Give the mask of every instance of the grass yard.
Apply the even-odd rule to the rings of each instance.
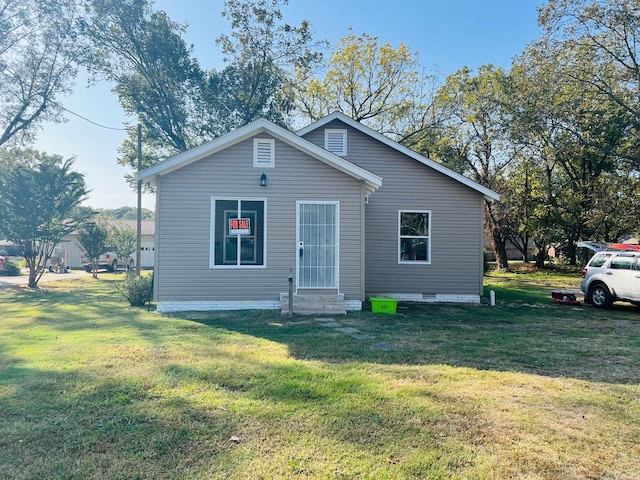
[[[608,311],[552,304],[549,289],[577,287],[578,277],[529,273],[487,276],[486,287],[497,292],[498,306],[402,305],[396,316],[360,312],[336,319],[346,331],[308,317],[282,318],[278,312],[189,313],[167,316],[132,308],[112,291],[122,275],[104,274],[98,279],[63,280],[44,284],[42,290],[0,289],[0,478],[5,479],[474,479],[640,479],[640,309],[622,304]]]

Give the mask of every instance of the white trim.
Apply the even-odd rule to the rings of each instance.
[[[319,289],[334,288],[340,293],[340,207],[340,201],[329,201],[315,200],[311,201],[299,200],[296,203],[296,241],[295,245],[296,249],[296,293],[300,287],[299,284],[299,278],[300,258],[299,254],[300,230],[300,206],[303,204],[309,204],[326,205],[328,204],[335,205],[336,209],[335,228],[335,243],[336,249],[334,261],[335,263],[335,286],[329,287],[317,287]],[[313,289],[314,287],[301,287],[305,289]]]
[[[267,198],[261,197],[239,197],[217,196],[212,196],[210,206],[210,254],[209,269],[267,269],[267,241],[268,237],[267,224],[268,226],[267,217],[268,213],[267,202]],[[218,200],[235,201],[239,202],[248,201],[252,201],[263,202],[263,263],[259,265],[216,265],[215,262],[215,202]],[[240,250],[237,254],[240,255]]]
[[[397,230],[398,240],[397,247],[398,245],[397,260],[399,265],[430,265],[432,262],[431,252],[432,240],[431,230],[432,232],[432,214],[431,210],[401,209],[398,212],[398,226]],[[401,234],[401,219],[402,213],[413,213],[428,214],[428,236],[426,237],[421,236],[413,238],[428,238],[428,250],[427,255],[428,259],[427,261],[409,260],[401,260],[401,238],[404,238]],[[412,238],[408,236],[403,236],[406,238]]]
[[[324,141],[325,149],[336,155],[341,156],[347,156],[347,129],[325,129],[324,134]],[[331,142],[332,137],[335,139],[341,138],[339,140],[340,150],[331,149],[332,141]]]
[[[382,177],[377,175],[306,140],[295,134],[264,119],[260,119],[236,129],[229,133],[204,144],[162,161],[139,172],[137,179],[155,185],[157,176],[165,175],[201,159],[211,155],[249,138],[262,133],[266,133],[279,140],[284,142],[342,172],[364,182],[366,186],[366,194],[371,193],[379,188],[382,184]]]
[[[470,294],[426,294],[404,293],[368,293],[366,298],[374,297],[393,298],[402,301],[421,303],[467,303],[476,304],[480,303],[480,295]]]
[[[296,134],[302,136],[327,124],[335,120],[338,120],[355,129],[406,155],[431,168],[481,193],[489,200],[499,201],[501,195],[436,162],[419,154],[355,120],[340,112],[334,112],[297,131]]]
[[[261,300],[227,300],[223,301],[158,301],[156,310],[161,313],[188,311],[221,311],[244,310],[281,310],[281,305],[280,301]]]
[[[275,140],[266,138],[253,138],[253,168],[275,168]],[[266,145],[268,145],[268,151],[269,157],[266,161],[259,155],[265,151],[260,148]]]

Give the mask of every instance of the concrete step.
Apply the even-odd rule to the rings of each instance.
[[[323,314],[346,314],[346,310],[344,300],[344,294],[321,294],[317,295],[309,294],[294,294],[293,299],[293,313],[304,315]],[[281,307],[281,312],[284,316],[289,313],[289,303],[288,294],[284,293],[280,295]]]

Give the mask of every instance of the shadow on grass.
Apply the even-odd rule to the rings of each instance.
[[[3,468],[2,478],[158,478],[190,478],[207,477],[207,472],[215,470],[214,478],[242,478],[233,472],[248,472],[256,451],[243,452],[244,444],[272,449],[295,445],[301,435],[310,435],[324,443],[337,441],[355,444],[374,459],[378,456],[378,446],[369,442],[374,427],[380,427],[380,433],[395,429],[404,430],[404,412],[380,413],[372,411],[372,404],[383,388],[369,381],[364,371],[331,372],[320,365],[306,365],[300,362],[278,363],[218,358],[214,361],[169,363],[155,362],[156,371],[151,375],[128,371],[122,359],[113,359],[112,371],[108,374],[96,360],[76,365],[70,372],[25,367],[23,362],[0,352],[0,390],[2,402],[0,413],[0,464]],[[278,479],[287,473],[289,458],[271,458],[269,462]]]
[[[500,306],[428,305],[400,305],[398,315],[378,315],[365,311],[334,318],[342,326],[357,329],[358,333],[344,333],[336,328],[328,328],[313,317],[295,316],[291,319],[269,312],[185,312],[172,317],[192,320],[201,324],[270,340],[287,346],[290,355],[299,359],[310,359],[333,363],[360,362],[407,365],[439,364],[485,370],[510,371],[554,377],[564,377],[623,384],[640,383],[640,372],[636,367],[640,362],[640,314],[635,307],[619,305],[608,311],[599,311],[588,306],[578,307],[555,305],[549,297],[536,303],[536,295],[527,297],[529,302],[504,301]]]
[[[398,315],[376,315],[366,311],[335,318],[340,325],[357,330],[341,331],[311,317],[281,317],[279,312],[188,312],[166,316],[131,308],[110,294],[110,283],[102,282],[99,289],[55,290],[18,299],[19,308],[6,301],[13,327],[9,351],[0,351],[0,465],[8,478],[243,478],[237,472],[254,472],[252,460],[260,454],[271,469],[264,478],[292,478],[307,471],[307,451],[320,450],[339,464],[347,453],[365,457],[359,472],[384,473],[386,452],[410,450],[419,444],[423,456],[397,463],[398,475],[372,475],[368,478],[451,478],[450,472],[468,460],[456,444],[469,438],[492,445],[494,439],[485,436],[493,421],[483,413],[488,406],[447,389],[472,379],[489,390],[499,375],[436,366],[440,365],[574,378],[622,384],[639,382],[640,313],[620,305],[609,311],[558,306],[536,294],[499,292],[499,306],[401,305]],[[623,425],[635,424],[628,403],[629,393],[614,396],[625,388],[613,385],[601,396],[608,416]],[[330,463],[315,478],[336,478],[334,465]],[[569,402],[590,408],[591,397],[571,398]],[[535,399],[535,385],[522,393]],[[410,368],[414,365],[436,365],[432,368]],[[533,466],[535,456],[523,462]],[[237,435],[241,443],[229,440]]]
[[[194,344],[215,341],[210,331],[203,335],[196,324],[269,340],[285,346],[292,358],[337,363],[361,362],[406,365],[438,364],[487,370],[520,372],[555,377],[566,377],[623,384],[640,383],[640,371],[636,367],[640,362],[640,309],[624,304],[615,305],[613,309],[604,311],[587,306],[576,307],[553,304],[544,278],[531,280],[530,285],[514,284],[509,278],[490,287],[497,292],[498,306],[478,305],[421,305],[401,304],[397,315],[379,315],[364,311],[335,318],[340,325],[357,330],[351,333],[328,327],[313,317],[295,316],[291,319],[273,311],[210,312],[186,312],[169,315],[148,314],[145,309],[131,308],[115,291],[115,280],[100,279],[100,288],[56,289],[46,292],[23,291],[17,294],[16,303],[23,305],[36,304],[40,311],[59,310],[63,315],[37,316],[30,321],[66,332],[98,329],[123,330],[123,335],[135,334],[156,345],[167,343],[167,328],[177,328],[181,334],[193,330],[189,341]],[[180,318],[188,323],[175,323]]]
[[[1,478],[180,478],[191,468],[203,469],[219,455],[235,447],[228,439],[236,430],[240,419],[222,409],[206,409],[196,406],[181,396],[167,397],[154,396],[151,381],[147,386],[142,379],[107,378],[87,373],[42,371],[11,365],[1,376],[0,388],[3,392],[0,431],[0,462],[3,472]],[[12,393],[6,393],[10,386],[14,388]]]

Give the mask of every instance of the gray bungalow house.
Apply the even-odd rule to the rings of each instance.
[[[334,113],[294,133],[262,119],[141,171],[138,179],[156,186],[156,220],[155,297],[159,312],[186,310],[288,309],[289,276],[292,276],[294,311],[302,312],[360,310],[367,297],[380,296],[420,302],[479,302],[482,291],[483,261],[483,201],[500,199],[498,194],[420,155],[340,113]]]

